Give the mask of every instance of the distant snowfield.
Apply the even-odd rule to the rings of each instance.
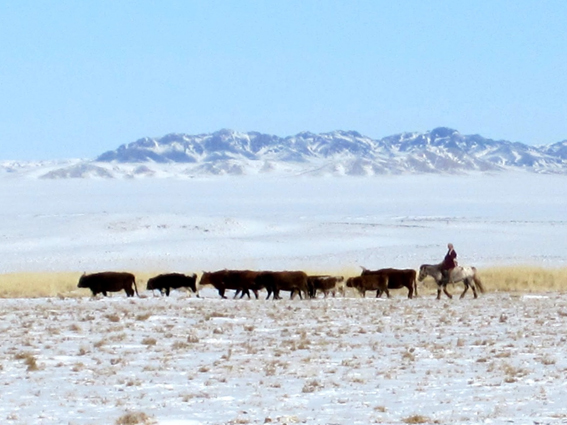
[[[278,269],[302,269],[319,272],[356,269],[360,266],[417,268],[421,263],[433,263],[442,260],[448,242],[454,243],[462,265],[491,266],[522,264],[554,267],[567,265],[567,185],[563,176],[511,172],[492,175],[449,176],[445,175],[391,176],[366,178],[234,177],[117,180],[89,179],[46,180],[0,176],[0,272],[37,271],[96,271],[105,269],[163,271],[198,271],[225,268]]]

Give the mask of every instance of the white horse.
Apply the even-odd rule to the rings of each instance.
[[[420,266],[418,280],[420,282],[424,280],[426,276],[431,276],[435,281],[438,287],[437,292],[437,299],[440,299],[442,289],[449,298],[453,297],[447,290],[447,284],[452,283],[463,282],[466,287],[460,297],[463,298],[470,287],[472,290],[475,298],[477,298],[477,289],[484,294],[484,288],[475,267],[465,266],[457,266],[450,271],[449,280],[447,281],[443,281],[442,268],[442,264],[430,265],[424,264]]]

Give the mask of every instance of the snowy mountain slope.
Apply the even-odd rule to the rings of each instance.
[[[567,140],[539,147],[501,140],[488,139],[478,135],[463,135],[453,129],[442,127],[423,133],[407,132],[376,140],[354,131],[336,131],[318,134],[304,132],[283,138],[257,132],[239,132],[225,129],[209,134],[190,135],[172,133],[160,138],[143,138],[103,153],[93,161],[77,161],[53,163],[19,164],[0,162],[0,175],[20,172],[34,174],[29,170],[45,168],[41,176],[48,179],[71,178],[130,178],[166,176],[191,177],[202,175],[238,175],[261,174],[322,175],[338,176],[343,175],[363,176],[393,174],[492,172],[519,169],[533,172],[567,174]]]
[[[253,161],[303,164],[304,174],[338,174],[359,175],[437,172],[498,171],[509,167],[526,169],[537,172],[567,172],[567,145],[556,144],[540,148],[501,140],[497,141],[477,135],[466,136],[453,129],[441,127],[425,133],[404,133],[376,140],[352,131],[337,131],[319,134],[304,132],[284,138],[254,132],[242,133],[224,129],[214,133],[194,136],[174,134],[152,139],[146,138],[120,147],[116,150],[107,152],[98,157],[97,161],[119,164],[137,162],[200,164],[195,169],[198,173],[205,172],[235,174],[248,174]]]

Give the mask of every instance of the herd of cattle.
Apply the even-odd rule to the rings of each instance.
[[[147,290],[158,290],[163,294],[169,296],[171,289],[185,288],[192,291],[198,295],[198,288],[206,285],[214,287],[222,298],[226,298],[225,293],[228,289],[236,291],[234,297],[251,297],[251,291],[258,300],[260,290],[264,290],[268,293],[266,298],[281,299],[280,291],[288,291],[292,300],[296,294],[301,298],[316,298],[319,293],[323,293],[325,297],[339,293],[344,296],[346,287],[354,288],[364,297],[367,291],[375,291],[378,298],[384,293],[389,297],[389,290],[407,287],[409,299],[417,295],[416,271],[411,269],[399,269],[387,268],[378,270],[363,270],[360,276],[352,277],[345,280],[343,276],[319,275],[308,275],[302,271],[261,271],[239,270],[223,270],[212,272],[204,272],[197,286],[197,274],[188,275],[177,273],[160,274],[147,280]],[[106,297],[108,292],[116,292],[124,290],[129,298],[138,294],[135,277],[132,273],[122,272],[100,272],[102,273],[83,274],[78,283],[78,288],[89,288],[94,296],[101,293]]]

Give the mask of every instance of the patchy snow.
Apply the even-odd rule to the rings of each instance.
[[[297,423],[320,424],[429,423],[449,424],[564,423],[567,419],[567,400],[565,394],[567,297],[562,294],[536,298],[505,294],[488,294],[477,300],[436,301],[430,295],[409,301],[399,292],[390,300],[353,297],[310,300],[222,300],[213,292],[204,291],[204,299],[186,297],[178,292],[168,298],[126,299],[121,293],[106,299],[61,299],[1,300],[0,365],[1,400],[0,417],[3,423],[26,424],[111,424],[129,412],[141,412],[161,425]]]

